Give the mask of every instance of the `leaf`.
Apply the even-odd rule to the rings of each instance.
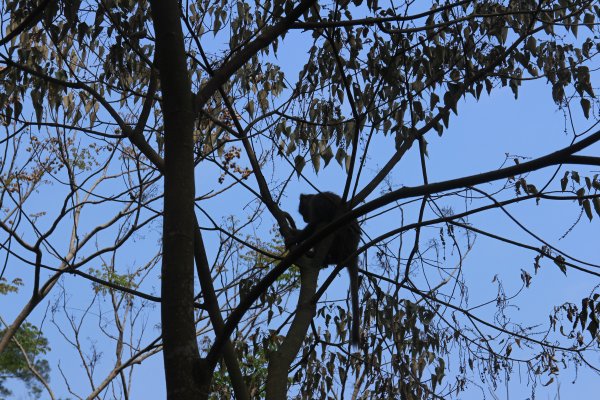
[[[254,100],[249,100],[245,108],[251,117],[255,116],[254,115],[255,108],[254,104]]]
[[[584,210],[586,214],[590,221],[593,219],[593,214],[591,209],[591,205],[589,199],[584,199],[582,205]]]
[[[509,344],[506,349],[505,354],[506,357],[509,357],[512,351],[512,346]]]
[[[594,32],[594,27],[595,15],[590,13],[586,13],[583,20],[584,24],[593,32]]]
[[[509,85],[514,95],[515,99],[519,98],[518,97],[518,95],[519,81],[515,79],[511,79],[509,83]]]
[[[535,37],[531,36],[530,36],[527,41],[525,48],[531,52],[532,54],[536,55],[537,51],[537,43]]]
[[[14,118],[17,119],[18,119],[22,111],[23,107],[22,103],[20,101],[16,100],[14,106]]]
[[[592,201],[594,206],[594,208],[598,216],[600,216],[600,198],[596,197],[594,197]]]
[[[43,108],[41,94],[39,91],[35,90],[34,89],[31,93],[32,105],[33,105],[38,125],[42,122]]]
[[[311,160],[316,173],[318,173],[320,169],[320,160],[321,158],[319,153],[311,151]]]
[[[564,97],[564,88],[561,82],[558,82],[553,85],[552,90],[552,96],[553,100],[557,103],[561,103],[563,101]]]
[[[488,79],[486,77],[485,82],[486,90],[489,96],[489,94],[490,94],[493,87],[493,86],[492,82]]]
[[[424,89],[424,82],[420,80],[418,80],[411,83],[411,87],[414,92],[418,94],[419,93]]]
[[[442,120],[446,129],[449,127],[449,112],[444,109],[440,108],[438,108],[440,111],[440,115],[441,113]]]
[[[217,16],[216,15],[214,20],[213,27],[213,33],[215,37],[221,27],[221,19]]]
[[[439,101],[440,100],[439,96],[435,93],[432,93],[430,97],[430,108],[433,109]]]
[[[384,122],[383,129],[384,133],[388,134],[386,133],[391,129],[392,125],[392,121],[390,119],[386,119]]]
[[[569,171],[565,172],[564,177],[560,180],[561,184],[561,188],[563,192],[566,190],[566,187],[568,183],[568,179]]]
[[[592,337],[592,339],[596,338],[596,336],[598,332],[599,324],[598,326],[598,321],[596,318],[592,318],[587,328],[587,329],[590,333]]]
[[[576,23],[571,26],[571,30],[575,38],[577,38],[578,33],[578,29],[579,25]]]
[[[297,147],[296,146],[296,141],[291,139],[286,149],[286,155],[289,155],[295,151]]]
[[[479,81],[476,85],[476,98],[479,99],[483,88],[483,84],[480,82]]]
[[[521,270],[521,278],[523,282],[527,288],[530,287],[532,278],[530,274],[526,271],[522,269]]]
[[[564,257],[560,255],[557,255],[553,260],[554,262],[565,275],[566,275],[566,266]]]
[[[552,382],[553,384],[554,378],[552,377],[549,381],[544,384],[542,384],[544,387],[550,385]]]
[[[588,99],[584,98],[582,98],[580,102],[584,115],[586,119],[589,119],[589,112],[591,107],[591,103]]]
[[[577,317],[578,318],[580,323],[581,323],[581,329],[584,329],[587,322],[588,315],[588,309],[587,311],[589,300],[588,298],[583,298],[582,301],[581,311]],[[578,321],[575,319],[574,323],[574,327],[576,327]],[[568,319],[571,320],[571,318]]]
[[[325,162],[325,167],[327,166],[333,157],[333,153],[331,147],[332,146],[328,146],[321,152],[321,156]]]
[[[422,120],[424,117],[424,113],[422,104],[418,101],[414,101],[413,104],[413,108],[414,112],[419,119],[420,120]]]
[[[341,148],[338,148],[337,152],[336,153],[335,158],[339,165],[342,166],[342,162],[344,161],[346,155],[345,151]]]
[[[299,155],[295,157],[294,161],[295,169],[297,173],[298,177],[300,176],[302,171],[304,167],[306,162],[302,156]]]
[[[536,189],[535,185],[529,184],[523,188],[526,190],[524,191],[528,194],[537,194],[538,192],[537,187]]]
[[[508,28],[509,27],[505,26],[503,28],[502,26],[501,37],[501,42],[503,45],[506,41],[508,33]]]
[[[580,205],[582,204],[583,198],[585,195],[585,190],[582,186],[582,188],[578,189],[576,193]]]

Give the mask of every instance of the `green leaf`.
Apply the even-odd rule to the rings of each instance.
[[[8,396],[11,394],[2,384],[5,378],[10,377],[19,380],[27,386],[34,398],[40,398],[41,386],[37,377],[31,370],[30,364],[33,364],[37,374],[41,375],[44,379],[48,380],[50,371],[49,363],[42,355],[47,354],[50,350],[47,339],[43,335],[41,331],[33,324],[26,322],[23,323],[14,336],[14,340],[10,342],[0,355],[0,393],[2,398],[13,398]],[[4,336],[5,330],[0,330],[0,337]]]
[[[14,293],[18,292],[19,288],[19,286],[23,286],[22,280],[20,278],[16,278],[11,281],[13,282],[8,283],[7,279],[3,277],[1,278],[0,279],[0,294],[2,295],[10,293]]]

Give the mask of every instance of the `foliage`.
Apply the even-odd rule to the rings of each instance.
[[[13,394],[6,386],[6,379],[17,379],[25,383],[31,394],[36,397],[39,397],[42,391],[42,386],[36,375],[38,374],[49,382],[50,368],[48,361],[43,356],[49,352],[50,348],[47,340],[39,329],[30,323],[25,323],[20,328],[10,345],[0,354],[0,393],[3,397],[7,398]],[[3,336],[5,331],[0,331],[0,337]]]

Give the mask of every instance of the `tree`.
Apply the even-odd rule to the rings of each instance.
[[[433,1],[429,4],[361,2],[218,2],[42,0],[36,3],[15,0],[4,2],[0,106],[4,132],[1,167],[3,276],[22,278],[31,294],[2,333],[0,352],[8,352],[26,321],[50,306],[52,323],[80,359],[88,387],[63,375],[68,392],[93,398],[109,390],[128,398],[134,378],[133,367],[161,351],[168,398],[343,397],[347,386],[354,397],[445,398],[464,391],[475,375],[492,387],[522,365],[531,377],[533,389],[573,365],[598,370],[587,358],[599,348],[597,291],[592,284],[589,294],[556,307],[544,331],[533,322],[514,323],[509,314],[512,297],[502,291],[476,306],[467,302],[470,283],[463,272],[476,235],[530,251],[535,271],[552,262],[565,274],[574,269],[596,278],[598,265],[563,250],[512,215],[510,207],[534,208],[556,203],[591,220],[600,213],[599,182],[593,171],[600,159],[588,154],[600,137],[594,122],[586,129],[571,129],[571,144],[531,159],[507,155],[508,165],[446,180],[431,179],[427,143],[444,134],[463,106],[510,89],[516,99],[522,86],[541,80],[559,109],[596,121],[598,116],[592,79],[598,47],[596,19],[600,11],[594,1]],[[321,269],[333,232],[358,217],[363,227],[361,299],[363,344],[358,352],[347,346],[349,317],[345,294],[331,302],[323,300],[342,268]],[[334,169],[346,207],[304,242],[287,250],[281,243],[293,233],[295,194],[309,190],[330,190],[321,178]],[[490,210],[501,210],[516,223],[514,235],[478,227]],[[306,51],[299,70],[281,55],[285,46],[297,46],[296,57]],[[416,167],[402,169],[407,181],[394,182],[396,170],[410,160]],[[532,284],[532,271],[522,268],[522,293]],[[100,332],[86,333],[91,318],[97,318]],[[478,316],[476,308],[494,303],[496,309]],[[155,305],[161,307],[159,333],[147,328],[159,320]],[[517,232],[526,232],[535,244],[517,238]],[[110,345],[115,358],[104,361]]]
[[[39,397],[43,390],[46,389],[50,398],[54,399],[53,393],[49,385],[49,366],[47,360],[39,357],[40,355],[45,354],[50,350],[47,340],[37,328],[28,323],[23,323],[11,341],[0,356],[0,394],[6,398],[14,393],[4,385],[7,379],[14,378],[22,381],[27,387],[32,395]],[[14,289],[15,286],[3,283],[0,287]]]

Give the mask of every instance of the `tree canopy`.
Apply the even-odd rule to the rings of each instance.
[[[131,398],[139,389],[138,378],[155,355],[162,357],[166,395],[172,399],[225,398],[389,398],[412,399],[459,398],[466,390],[492,391],[519,375],[534,394],[568,371],[599,372],[599,261],[584,250],[595,245],[600,206],[598,105],[594,82],[600,43],[600,6],[594,0],[433,1],[255,1],[8,0],[3,3],[0,43],[0,256],[0,294],[2,300],[0,344],[0,393],[8,393],[11,379],[21,379],[35,395]],[[357,218],[360,225],[360,347],[349,345],[352,316],[343,265],[322,267],[334,234]],[[523,110],[533,110],[535,101],[550,100],[564,122],[520,154],[513,153],[516,143],[535,135],[537,113],[525,111],[515,133],[500,135],[503,156],[469,145],[513,118],[497,99],[508,91]],[[296,212],[299,193],[338,192],[344,204],[333,218],[296,246],[285,245],[302,224]],[[579,274],[577,297],[565,299],[548,290],[544,311],[533,320],[516,312],[536,281],[558,271],[563,288]],[[487,101],[496,118],[467,133],[457,155],[445,147],[453,125]],[[471,255],[484,241],[498,244],[485,259]],[[491,283],[480,280],[472,270],[498,271]],[[482,154],[488,157],[475,171],[461,168]],[[534,230],[528,218],[537,213],[546,217]],[[150,373],[158,380],[159,367],[154,364]],[[573,247],[561,239],[576,237]]]

